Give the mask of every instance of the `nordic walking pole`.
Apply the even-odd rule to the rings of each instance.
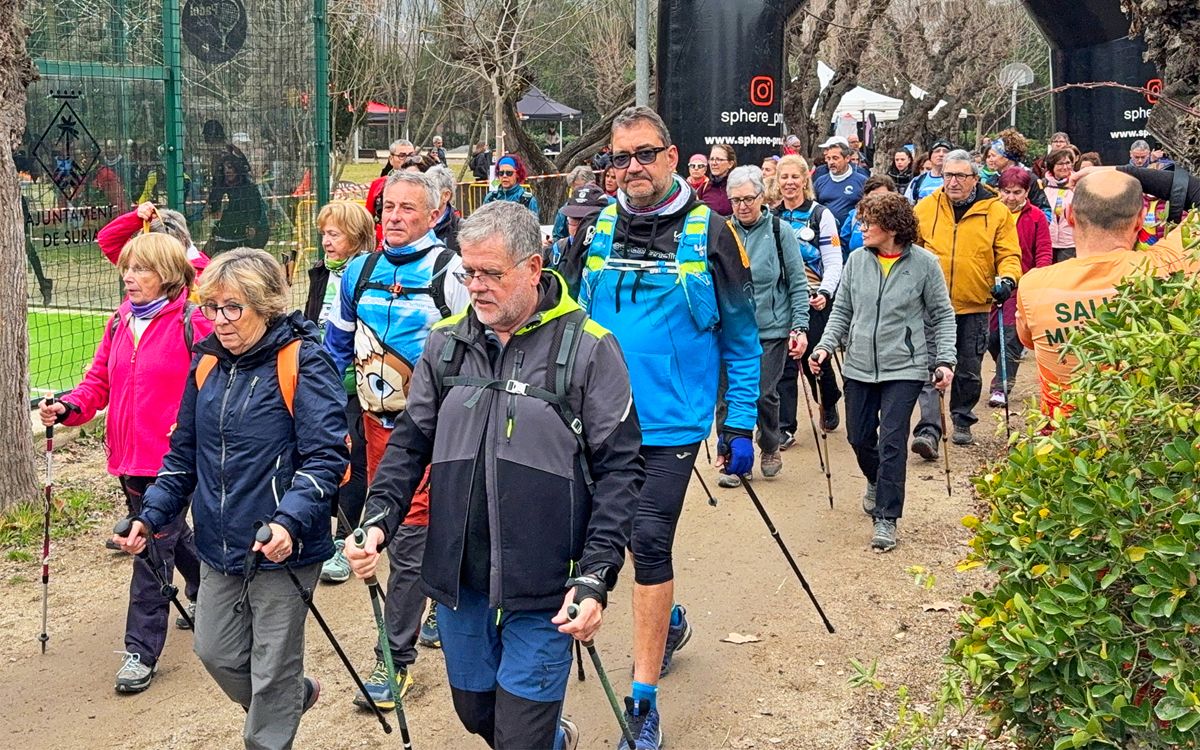
[[[949,440],[947,430],[947,416],[945,398],[944,392],[939,391],[937,395],[939,401],[942,437],[942,452],[944,460],[944,468],[948,498],[952,497],[951,476],[949,453]],[[940,382],[939,372],[935,371],[932,377],[934,383]]]
[[[812,411],[811,404],[807,389],[806,378],[803,372],[799,372],[799,376],[804,398],[810,421],[810,425],[814,440],[814,446],[818,454],[821,470],[826,472],[826,463],[820,447],[820,442],[816,425]],[[803,362],[799,367],[804,367]]]
[[[707,486],[697,468],[693,464],[693,470],[694,474],[699,481],[708,498],[708,502],[710,506],[716,507],[718,504],[717,500]]]
[[[43,529],[42,576],[42,628],[39,637],[41,648],[41,654],[45,654],[49,638],[48,629],[48,598],[50,543],[50,532],[53,486],[53,442],[54,424],[45,427],[46,444],[45,453],[45,476],[44,495],[45,505]],[[46,401],[47,405],[51,405],[55,402],[52,394],[47,394]]]
[[[624,717],[624,713],[608,678],[593,640],[582,641],[583,647],[587,650],[610,705],[616,718],[629,749],[636,747],[636,741]],[[573,603],[568,606],[568,617],[573,620],[579,615],[579,606]]]
[[[766,524],[771,535],[777,543],[804,590],[810,599],[828,632],[832,635],[836,631],[815,596],[809,584],[803,575],[788,548],[784,542],[757,494],[753,489],[750,482],[743,478],[742,484],[755,507]]]
[[[1004,408],[1006,432],[1007,439],[1011,439],[1010,411],[1008,402],[1009,386],[1007,376],[1007,364],[1004,321],[1003,311],[1004,303],[1000,303],[997,307],[997,319],[999,339],[999,364],[1001,376],[1001,384],[1004,395]],[[1001,278],[997,276],[994,283],[998,286],[1001,282]]]
[[[381,587],[376,577],[372,575],[364,581],[369,590],[373,612],[377,627],[379,647],[382,655],[394,701],[394,706],[404,750],[411,750],[412,745],[393,659],[382,602]],[[366,533],[359,527],[354,532],[355,544],[361,548],[366,542]],[[373,704],[368,695],[368,702]]]
[[[155,560],[156,555],[151,553],[154,543],[153,533],[148,533],[145,548],[137,555],[149,568],[160,586],[160,593],[172,602],[190,629],[194,629],[194,621],[178,598],[178,588],[165,577],[161,564],[161,560]],[[117,522],[113,529],[113,533],[121,537],[128,537],[132,525],[133,519],[126,517]]]
[[[364,684],[337,640],[313,602],[312,591],[305,587],[285,561],[282,566],[296,588],[302,600],[332,645],[337,655],[357,686],[364,696],[368,695]],[[260,521],[256,522],[254,541],[264,545],[271,540],[272,533],[268,525]],[[392,733],[392,728],[373,701],[367,700],[368,705],[380,723],[385,733]],[[256,559],[261,557],[261,552],[256,554]],[[406,744],[406,750],[411,750],[410,746]]]
[[[712,463],[712,457],[708,442],[707,443],[707,437],[703,442],[705,449],[707,459],[710,466]]]
[[[822,427],[820,434],[821,441],[826,459],[822,461],[822,466],[827,482],[828,499],[830,508],[833,509],[833,498],[831,478],[831,461],[827,439],[829,434]],[[824,418],[823,408],[818,394],[820,385],[818,377],[814,375],[813,398],[816,402],[823,421]],[[801,382],[805,389],[806,405],[808,398],[805,375],[801,372]],[[816,431],[815,422],[813,426],[815,437]],[[811,422],[811,404],[809,408]]]

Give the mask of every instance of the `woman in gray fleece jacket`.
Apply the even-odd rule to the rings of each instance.
[[[812,371],[817,374],[841,340],[847,341],[843,373],[847,420],[847,436],[868,484],[862,506],[875,523],[871,547],[884,553],[896,547],[896,523],[902,515],[906,480],[906,442],[912,413],[923,384],[929,376],[927,347],[933,347],[935,388],[943,392],[950,386],[956,361],[956,334],[955,317],[938,257],[913,243],[917,236],[917,224],[911,206],[898,194],[886,193],[865,197],[857,208],[866,251],[850,254],[827,326],[808,363]],[[925,341],[925,320],[931,322],[936,341]]]

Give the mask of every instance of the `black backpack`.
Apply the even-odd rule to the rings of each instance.
[[[466,346],[457,336],[447,336],[434,370],[434,384],[440,400],[444,398],[449,388],[455,385],[480,388],[478,392],[467,401],[468,408],[475,405],[485,389],[497,390],[512,394],[535,397],[549,403],[574,436],[580,449],[578,454],[581,471],[590,492],[595,488],[588,463],[589,449],[584,434],[582,422],[575,413],[569,401],[569,389],[573,374],[576,356],[588,316],[583,310],[576,310],[562,316],[555,321],[555,341],[550,350],[557,352],[552,366],[547,368],[544,386],[518,381],[459,375],[466,352]]]
[[[442,245],[436,245],[429,250],[440,248],[441,251],[435,260],[430,285],[425,287],[404,287],[400,285],[389,285],[371,281],[371,277],[383,253],[379,251],[370,253],[358,278],[353,292],[353,301],[356,306],[367,289],[386,291],[394,297],[425,294],[431,297],[434,304],[444,319],[452,314],[445,300],[444,281],[443,277],[446,267],[455,256],[454,252]],[[425,257],[424,253],[406,258],[405,263]]]

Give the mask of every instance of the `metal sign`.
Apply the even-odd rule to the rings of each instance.
[[[71,104],[81,96],[78,91],[52,92],[51,98],[63,101],[56,114],[33,147],[33,156],[65,199],[71,202],[86,186],[101,157],[101,148]]]
[[[183,40],[188,49],[197,59],[210,64],[219,64],[229,61],[240,52],[246,41],[248,25],[246,9],[241,0],[187,0],[182,9],[180,22]]]

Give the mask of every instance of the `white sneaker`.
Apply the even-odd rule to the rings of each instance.
[[[128,693],[137,693],[145,690],[151,682],[156,671],[157,664],[153,667],[141,663],[140,654],[123,651],[116,652],[123,655],[124,660],[116,675],[115,689],[119,692]]]

